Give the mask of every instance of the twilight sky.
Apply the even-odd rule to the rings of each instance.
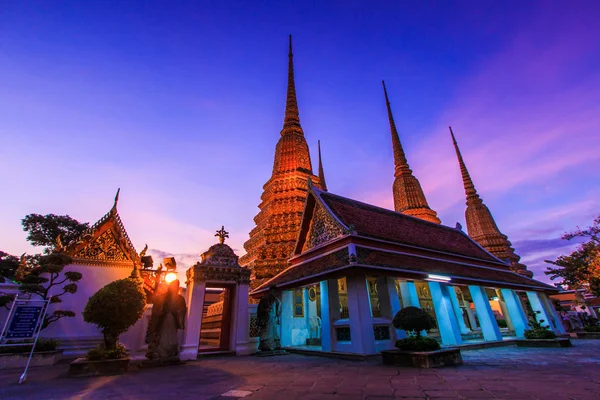
[[[477,189],[499,225],[538,279],[545,280],[543,260],[571,251],[572,244],[558,239],[564,231],[589,224],[600,212],[600,5],[597,1],[557,2],[539,1],[377,2],[342,1],[310,2],[90,1],[8,1],[0,5],[0,181],[4,190],[0,202],[0,249],[16,255],[33,250],[26,242],[19,220],[29,212],[67,214],[81,221],[95,222],[110,209],[117,187],[121,188],[119,212],[138,251],[147,243],[157,257],[176,255],[182,271],[215,241],[214,232],[223,224],[230,233],[229,244],[241,255],[258,208],[262,186],[270,177],[275,147],[283,121],[287,67],[287,34],[293,34],[296,83],[301,120],[316,169],[316,141],[320,138],[329,191],[392,209],[393,158],[381,81],[385,79],[398,129],[410,164],[425,191],[429,203],[446,225],[464,224],[465,199],[460,175],[447,126],[452,126]]]

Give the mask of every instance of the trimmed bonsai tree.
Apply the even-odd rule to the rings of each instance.
[[[524,335],[526,339],[552,339],[556,338],[556,334],[551,330],[550,326],[542,325],[545,321],[544,319],[538,320],[537,315],[541,313],[540,311],[536,311],[530,314],[530,318],[529,322],[531,329],[525,330]]]
[[[440,349],[440,345],[435,339],[421,336],[422,331],[429,331],[435,327],[435,321],[427,312],[417,307],[410,306],[402,309],[397,313],[393,320],[393,326],[397,329],[402,329],[409,335],[407,338],[398,340],[395,345],[401,350],[412,351],[431,351]]]
[[[102,331],[104,338],[104,343],[88,353],[88,360],[125,358],[126,354],[124,346],[118,343],[118,338],[132,326],[142,317],[146,303],[146,295],[138,278],[131,277],[112,282],[103,287],[90,298],[87,303],[82,315],[86,322],[96,324]]]

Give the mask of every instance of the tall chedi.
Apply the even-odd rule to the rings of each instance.
[[[436,212],[429,207],[423,191],[419,182],[414,175],[408,164],[405,154],[400,141],[393,117],[387,92],[384,81],[382,81],[390,126],[394,156],[395,170],[393,188],[394,205],[395,211],[431,222],[441,224]]]
[[[250,233],[250,239],[243,245],[247,253],[240,258],[240,264],[253,270],[251,287],[255,287],[286,268],[299,231],[307,192],[307,184],[309,177],[315,186],[322,189],[321,179],[313,174],[309,150],[300,122],[295,88],[292,47],[292,40],[290,35],[289,50],[287,96],[284,122],[280,138],[276,146],[272,175],[263,187],[259,212],[254,219],[256,226]]]
[[[477,192],[464,162],[453,132],[451,127],[449,127],[452,139],[458,160],[465,190],[467,207],[465,213],[467,228],[469,236],[489,252],[500,259],[510,261],[511,270],[527,277],[532,277],[533,273],[525,268],[527,268],[524,264],[520,263],[520,257],[516,254],[508,237],[500,232],[491,213],[480,197]]]

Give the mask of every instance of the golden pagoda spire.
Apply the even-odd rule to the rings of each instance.
[[[327,191],[327,187],[325,179],[323,167],[322,162],[320,140],[318,140],[318,170],[319,178],[322,190]]]
[[[322,189],[321,179],[313,174],[309,148],[300,125],[294,77],[292,43],[290,35],[288,58],[288,76],[285,115],[283,128],[276,146],[272,174],[264,186],[258,213],[254,219],[256,225],[250,233],[250,237],[244,244],[246,254],[240,258],[240,264],[252,270],[251,286],[255,287],[288,267],[288,259],[293,251],[300,228],[307,195],[307,181],[311,178],[317,188]]]
[[[295,133],[304,135],[300,123],[298,107],[296,95],[294,74],[292,44],[292,36],[289,35],[288,71],[288,79],[286,103],[285,116],[283,130],[281,131],[281,135]]]
[[[393,117],[387,92],[384,81],[382,82],[386,103],[390,127],[394,157],[395,168],[393,188],[394,203],[395,211],[399,212],[434,223],[441,224],[436,212],[429,207],[423,191],[419,182],[414,175],[408,164],[405,154],[400,141]]]
[[[491,213],[478,194],[465,164],[452,129],[450,126],[449,128],[460,168],[466,196],[466,204],[465,217],[469,236],[489,252],[500,259],[510,262],[513,271],[528,277],[532,277],[533,273],[525,268],[528,268],[519,262],[520,258],[515,252],[507,236],[501,233]]]

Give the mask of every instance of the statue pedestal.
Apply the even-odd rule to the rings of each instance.
[[[265,357],[274,356],[290,354],[284,350],[280,349],[281,350],[267,351],[260,351],[256,353],[256,356],[261,357]]]

